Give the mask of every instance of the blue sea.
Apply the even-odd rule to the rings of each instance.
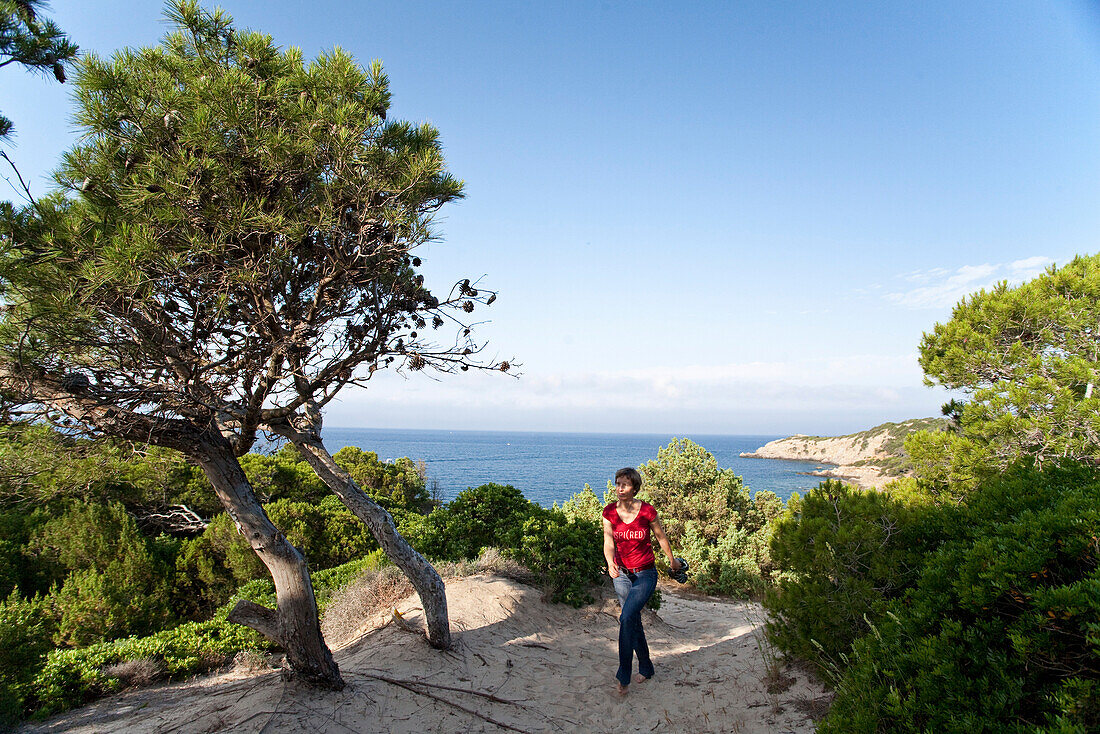
[[[373,429],[325,427],[323,436],[330,453],[349,445],[374,452],[386,462],[402,457],[426,462],[428,487],[436,486],[440,500],[449,501],[464,489],[488,483],[509,484],[521,490],[527,498],[545,507],[564,502],[588,483],[600,498],[617,469],[641,464],[656,459],[658,449],[668,444],[674,437],[662,434],[617,434]],[[770,490],[785,500],[795,491],[802,492],[819,484],[819,478],[803,474],[820,466],[814,462],[740,458],[740,452],[751,452],[779,435],[685,435],[714,455],[720,467],[734,469],[751,491]]]

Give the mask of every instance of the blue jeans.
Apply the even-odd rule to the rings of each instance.
[[[634,574],[633,578],[620,568],[619,575],[612,580],[621,605],[620,626],[618,643],[619,657],[619,666],[616,677],[623,686],[630,685],[634,653],[638,658],[638,672],[645,677],[652,677],[654,671],[642,625],[641,611],[652,595],[657,585],[657,569],[648,569]]]

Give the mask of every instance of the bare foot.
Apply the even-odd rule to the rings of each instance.
[[[636,673],[633,680],[637,683],[643,683],[649,680],[651,678],[643,675],[639,673]]]
[[[628,686],[625,686],[620,683],[617,683],[616,695],[620,697],[626,696],[628,692]]]

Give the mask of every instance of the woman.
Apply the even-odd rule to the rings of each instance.
[[[640,683],[653,677],[654,671],[642,625],[641,612],[656,588],[657,574],[650,534],[657,540],[668,559],[673,572],[679,570],[679,562],[673,557],[671,548],[653,506],[636,498],[642,483],[641,475],[633,468],[623,468],[615,474],[617,501],[609,504],[603,509],[604,552],[608,570],[621,604],[619,639],[619,667],[616,675],[619,695],[626,695],[630,683],[634,653],[638,658],[638,674],[634,680]]]

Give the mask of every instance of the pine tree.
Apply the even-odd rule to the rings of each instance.
[[[348,384],[363,384],[379,369],[452,371],[511,366],[480,362],[466,316],[496,295],[464,279],[442,300],[426,289],[413,248],[433,238],[432,217],[442,205],[462,196],[462,184],[446,171],[436,129],[386,119],[390,100],[388,81],[377,61],[365,69],[338,48],[307,64],[296,47],[281,52],[265,34],[236,31],[228,15],[179,0],[167,12],[175,27],[157,47],[120,51],[109,60],[87,55],[76,80],[81,142],[67,154],[56,176],[61,191],[18,211],[8,209],[0,268],[7,310],[0,326],[0,383],[22,416],[38,414],[85,430],[178,449],[204,469],[220,500],[276,580],[277,611],[242,602],[232,616],[282,644],[295,671],[322,685],[340,686],[339,674],[320,636],[309,575],[301,555],[267,519],[237,459],[253,446],[261,429],[292,439],[316,472],[368,526],[421,593],[434,646],[449,646],[445,596],[439,575],[397,535],[392,519],[335,464],[320,439],[322,409]],[[427,335],[449,323],[458,333],[441,347]]]
[[[41,17],[40,12],[47,4],[41,0],[0,0],[0,67],[18,62],[29,70],[51,74],[60,84],[66,81],[65,65],[75,59],[78,49],[53,21]],[[0,114],[0,139],[6,138],[12,132],[12,121]]]
[[[930,454],[943,454],[938,466],[920,466],[929,475],[957,476],[962,469],[958,461],[1001,469],[1015,461],[1028,458],[1040,464],[1054,460],[1100,461],[1100,275],[1100,255],[1078,256],[1062,267],[1050,267],[1043,275],[1013,288],[1003,281],[990,290],[979,291],[957,304],[949,321],[937,325],[921,339],[920,360],[928,383],[966,392],[969,399],[944,406],[957,418],[958,432],[935,437],[917,435],[910,444],[922,457],[921,464],[935,463]]]

